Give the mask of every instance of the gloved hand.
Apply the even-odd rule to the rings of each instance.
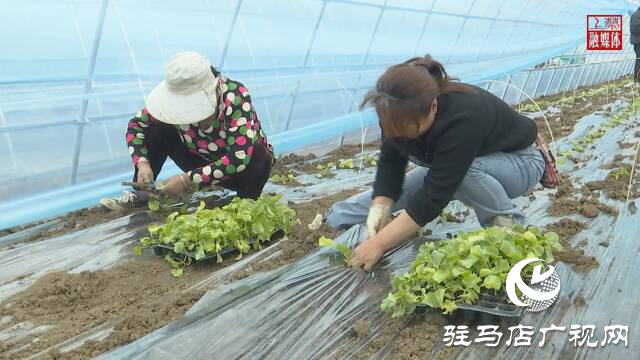
[[[370,208],[367,220],[367,229],[369,237],[372,237],[385,226],[391,221],[391,207],[387,205],[377,204],[373,204]]]

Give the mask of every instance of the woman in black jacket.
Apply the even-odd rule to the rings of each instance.
[[[537,136],[537,128],[535,122],[513,110],[509,105],[492,94],[478,87],[453,81],[447,74],[441,64],[427,56],[390,67],[377,81],[376,89],[369,92],[363,102],[363,106],[373,105],[378,115],[383,136],[377,174],[372,190],[335,204],[327,215],[327,224],[337,228],[342,228],[366,221],[370,239],[355,248],[348,265],[369,270],[385,252],[413,235],[422,227],[437,217],[452,199],[457,199],[473,207],[482,226],[511,226],[514,222],[525,223],[524,215],[510,200],[525,193],[541,180],[545,167],[545,162],[542,154],[534,144]],[[409,159],[420,166],[404,176]],[[391,213],[402,209],[406,210],[391,222]]]

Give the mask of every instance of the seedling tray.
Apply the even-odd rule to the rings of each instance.
[[[524,314],[525,308],[510,303],[506,295],[502,296],[496,296],[485,294],[481,294],[479,300],[474,304],[469,304],[461,303],[457,304],[458,309],[455,312],[461,312],[465,318],[472,318],[475,314],[480,313],[489,314],[501,317],[512,318],[521,318]],[[421,305],[418,307],[426,310],[431,309],[429,306]]]
[[[153,247],[155,255],[164,256],[169,253],[173,251],[174,247],[168,244],[158,244]],[[273,234],[267,242],[272,243],[277,241],[281,239],[284,235],[284,230],[278,230]],[[238,249],[231,247],[223,249],[219,252],[220,256],[224,257],[229,255],[238,253]],[[209,253],[202,258],[197,261],[206,261],[217,257],[216,253]],[[196,253],[192,251],[185,250],[184,252],[178,255],[185,255],[195,260]],[[250,246],[253,246],[257,239],[250,239],[248,242]]]
[[[494,296],[485,294],[480,296],[480,299],[474,304],[458,304],[458,309],[464,312],[477,312],[490,314],[503,317],[519,318],[523,316],[525,308],[510,303],[506,296]]]

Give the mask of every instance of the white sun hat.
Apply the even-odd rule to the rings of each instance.
[[[165,79],[156,86],[149,94],[146,99],[146,107],[151,116],[162,122],[175,125],[193,124],[203,120],[214,114],[217,106],[217,97],[216,93],[218,81],[211,70],[209,61],[200,54],[193,52],[180,52],[169,60],[165,66]]]

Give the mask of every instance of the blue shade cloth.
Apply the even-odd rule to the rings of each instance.
[[[300,148],[378,123],[373,112],[356,113],[358,100],[388,65],[428,53],[444,63],[449,72],[467,82],[501,79],[537,97],[587,84],[607,81],[630,71],[628,34],[624,39],[623,53],[586,53],[586,14],[624,14],[626,31],[630,7],[626,1],[432,0],[253,0],[207,1],[73,0],[60,3],[40,0],[0,1],[0,138],[0,229],[45,218],[96,203],[99,198],[120,192],[119,182],[131,177],[131,164],[124,141],[127,120],[144,105],[143,98],[163,76],[163,64],[176,52],[190,50],[205,54],[216,67],[249,87],[264,128],[280,154]],[[613,72],[606,62],[587,61],[587,66],[568,67],[552,71],[522,71],[563,53],[596,60],[626,59]],[[525,98],[519,93],[498,85],[489,89],[512,103]],[[176,166],[166,166],[162,176],[178,172]]]

